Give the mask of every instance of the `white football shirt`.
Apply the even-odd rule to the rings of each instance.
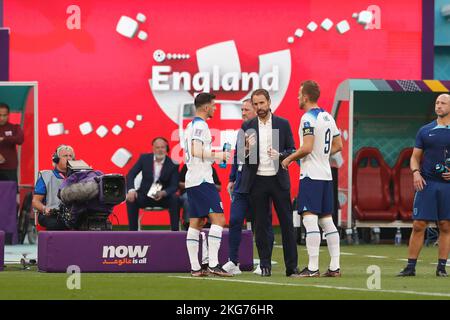
[[[198,186],[204,182],[214,184],[212,168],[211,166],[213,162],[212,160],[204,159],[193,157],[191,151],[192,141],[197,140],[202,142],[204,151],[211,150],[212,137],[207,123],[201,117],[196,117],[188,124],[185,130],[185,162],[187,166],[187,171],[185,179],[185,186],[186,188]]]
[[[302,116],[299,129],[300,145],[303,145],[303,137],[309,135],[314,135],[314,141],[312,153],[301,159],[300,178],[301,179],[308,177],[314,180],[324,180],[328,181],[332,180],[331,170],[329,160],[333,138],[340,135],[340,133],[332,116],[324,110],[320,108],[313,108],[307,112]]]

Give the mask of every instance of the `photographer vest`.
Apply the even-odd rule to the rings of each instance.
[[[53,209],[55,208],[59,208],[61,201],[58,197],[58,191],[64,180],[57,178],[52,170],[44,170],[39,172],[39,176],[43,178],[47,191],[45,200],[47,208]]]

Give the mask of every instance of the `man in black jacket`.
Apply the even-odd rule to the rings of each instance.
[[[138,230],[138,216],[140,208],[149,207],[159,207],[168,208],[170,216],[171,231],[179,231],[178,200],[176,194],[179,176],[178,167],[168,155],[169,149],[168,141],[162,137],[157,137],[152,142],[153,153],[142,154],[136,164],[132,167],[127,176],[127,209],[130,231],[134,231]],[[134,183],[135,179],[139,172],[142,172],[142,180],[138,190],[135,189]]]
[[[271,225],[270,202],[272,200],[279,219],[282,233],[283,250],[286,269],[286,276],[296,277],[299,272],[297,267],[298,259],[294,227],[293,228],[292,207],[290,197],[290,182],[289,173],[280,166],[280,162],[294,151],[294,142],[292,133],[289,123],[286,119],[273,115],[270,110],[270,95],[264,88],[253,91],[251,98],[253,104],[257,109],[257,117],[244,123],[242,128],[246,136],[246,158],[241,179],[241,189],[247,189],[250,193],[250,200],[255,212],[255,238],[259,256],[262,276],[271,276],[271,261],[272,247],[270,232]]]
[[[267,214],[270,210],[270,201],[272,200],[280,222],[282,236],[284,260],[286,267],[286,277],[296,277],[299,272],[297,266],[297,247],[292,219],[292,208],[290,196],[290,185],[289,172],[281,168],[280,162],[294,151],[294,141],[289,123],[286,119],[273,115],[270,110],[270,97],[267,90],[259,89],[252,93],[251,100],[257,111],[257,117],[244,123],[241,128],[245,132],[246,138],[245,149],[248,149],[241,180],[241,188],[247,188],[250,192],[250,201],[255,211],[255,238],[260,260],[261,276],[271,276],[272,272],[271,260],[272,254],[272,246],[270,232],[272,225],[271,216]]]

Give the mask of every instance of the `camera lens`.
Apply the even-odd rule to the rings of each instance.
[[[125,181],[123,176],[117,176],[104,176],[102,180],[103,188],[103,198],[105,203],[116,204],[121,203],[125,198]]]

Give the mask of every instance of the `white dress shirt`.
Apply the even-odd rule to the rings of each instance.
[[[257,172],[257,175],[262,176],[275,176],[276,172],[273,160],[269,157],[268,152],[269,148],[272,148],[272,114],[265,124],[258,118],[259,134],[259,164]]]
[[[161,173],[163,165],[165,161],[165,158],[160,162],[157,161],[156,156],[154,156],[154,178],[153,183],[154,183],[159,180]]]

